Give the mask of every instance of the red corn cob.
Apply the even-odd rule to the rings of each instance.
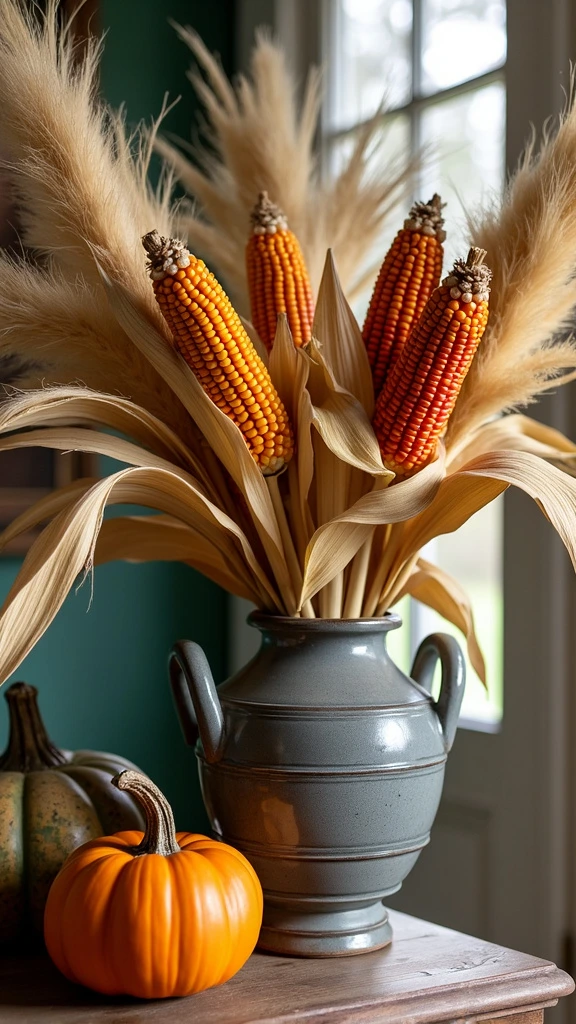
[[[486,253],[483,249],[471,248],[466,261],[456,260],[452,272],[432,294],[412,334],[391,370],[378,400],[373,422],[385,465],[401,476],[407,476],[420,469],[434,457],[438,440],[444,430],[485,328],[488,316],[489,284],[491,273],[483,263]]]
[[[444,232],[440,196],[435,194],[428,203],[418,202],[413,205],[403,227],[397,234],[384,260],[375,285],[363,329],[363,337],[372,371],[375,396],[379,395],[389,372],[406,342],[414,324],[419,318],[430,295],[439,282],[442,268]]]

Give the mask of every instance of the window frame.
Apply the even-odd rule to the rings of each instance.
[[[424,93],[422,86],[423,0],[411,0],[413,9],[413,20],[411,38],[411,63],[412,67],[410,97],[406,102],[389,107],[383,115],[383,121],[401,116],[407,117],[409,125],[410,151],[414,154],[420,149],[422,140],[421,125],[423,113],[431,107],[472,92],[494,83],[506,83],[506,59],[493,69],[451,86]],[[334,43],[334,36],[339,33],[338,18],[333,16],[333,10],[339,11],[339,7],[334,8],[333,0],[322,0],[324,22],[321,35],[323,46],[322,54],[318,54],[316,62],[327,64],[327,101],[324,105],[322,128],[322,145],[324,162],[331,145],[356,131],[371,119],[362,119],[351,124],[334,127],[330,107],[330,95],[335,93],[333,83],[333,70],[324,55],[329,54]]]

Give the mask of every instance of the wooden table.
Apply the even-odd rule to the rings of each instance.
[[[501,1024],[542,1024],[544,1009],[574,990],[574,981],[554,964],[403,915],[391,912],[395,939],[388,949],[357,956],[322,960],[300,959],[254,954],[243,970],[223,986],[185,999],[144,1002],[128,999],[107,999],[67,983],[43,956],[0,958],[0,1024],[179,1024],[294,1024],[303,1020],[313,1024],[427,1024],[434,1021],[467,1024],[504,1018]]]

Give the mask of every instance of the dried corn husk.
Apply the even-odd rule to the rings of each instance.
[[[566,251],[556,254],[558,319],[546,295],[545,333],[563,324],[573,306],[576,208],[570,167],[576,166],[576,122],[571,111],[536,161],[525,163],[500,215],[478,223],[478,241],[490,238],[501,292],[483,356],[470,375],[445,438],[430,464],[400,482],[384,466],[372,427],[373,387],[364,343],[325,242],[329,224],[348,285],[360,279],[358,224],[368,238],[380,221],[390,189],[360,185],[370,125],[338,184],[326,192],[314,182],[310,147],[317,104],[317,78],[312,79],[300,123],[284,88],[288,79],[277,48],[262,40],[257,49],[253,83],[234,91],[197,39],[183,33],[207,71],[208,83],[198,85],[219,138],[219,154],[201,169],[192,169],[165,143],[160,144],[201,198],[213,224],[191,217],[190,232],[209,247],[219,245],[226,268],[243,288],[237,257],[246,235],[243,218],[261,187],[274,192],[298,231],[319,285],[312,342],[296,349],[285,316],[280,317],[272,351],[262,355],[292,423],[297,450],[285,473],[264,479],[235,423],[211,401],[173,345],[146,276],[137,235],[156,226],[168,232],[175,216],[166,189],[153,196],[145,182],[146,153],[134,160],[122,124],[92,102],[97,51],[90,47],[86,64],[76,73],[69,42],[58,42],[53,3],[39,29],[16,0],[0,0],[1,127],[5,126],[15,187],[26,212],[26,240],[45,251],[48,263],[42,268],[0,259],[0,352],[35,390],[11,391],[0,408],[0,451],[37,445],[60,451],[72,449],[111,456],[125,467],[104,480],[81,479],[46,497],[16,519],[0,537],[0,547],[26,531],[42,527],[0,611],[0,680],[5,680],[48,627],[75,581],[106,560],[176,559],[197,568],[221,586],[271,612],[284,615],[351,617],[380,615],[407,593],[436,609],[465,633],[473,666],[485,678],[471,607],[459,584],[419,555],[428,540],[456,529],[511,485],[521,488],[535,500],[576,560],[576,446],[561,434],[521,414],[501,415],[502,409],[538,392],[550,377],[573,365],[573,343],[548,340],[513,302],[521,295],[521,275],[531,282],[530,309],[535,310],[548,279],[541,252],[531,256],[531,238],[549,246],[561,208]],[[269,129],[273,118],[288,131],[275,134],[260,171],[258,146],[244,129],[261,116]],[[157,514],[103,519],[107,507],[129,501]],[[505,402],[501,369],[521,367]],[[30,299],[19,310],[12,296],[25,283]],[[292,177],[286,174],[288,153],[303,156]],[[367,226],[361,216],[369,200],[375,205]],[[249,322],[245,327],[257,348],[261,344]],[[221,246],[225,221],[229,246]]]

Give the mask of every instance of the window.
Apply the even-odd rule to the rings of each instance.
[[[328,0],[324,5],[325,58],[329,69],[323,140],[326,174],[336,167],[358,126],[373,115],[384,100],[384,139],[373,158],[391,160],[405,152],[424,154],[411,183],[411,198],[427,198],[437,190],[447,204],[446,266],[464,250],[464,206],[471,207],[503,186],[505,170],[505,93],[506,15],[505,0]],[[496,502],[482,510],[458,534],[439,538],[429,545],[425,555],[454,575],[465,588],[472,601],[479,638],[487,660],[489,699],[470,666],[462,723],[485,729],[495,728],[502,714],[502,502]],[[415,601],[401,609],[410,627],[394,635],[395,655],[405,670],[420,639],[432,630],[458,631]],[[389,224],[380,250],[384,252],[404,214],[400,208]],[[355,310],[361,319],[370,295],[366,295]]]

